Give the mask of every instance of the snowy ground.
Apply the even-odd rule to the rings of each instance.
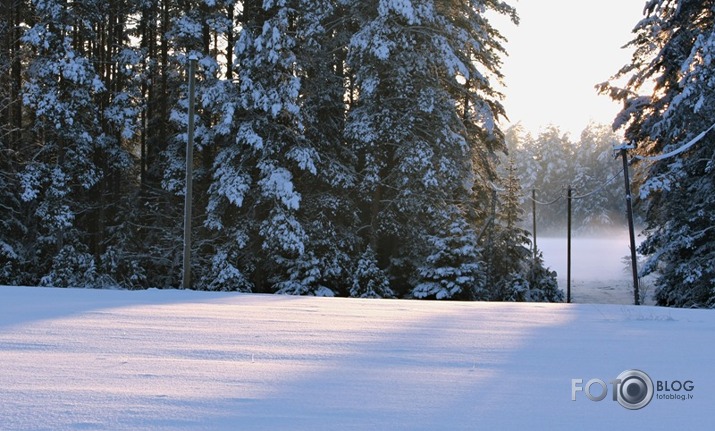
[[[715,370],[711,365],[715,350],[715,311],[586,304],[521,304],[339,299],[176,291],[123,291],[0,287],[0,430],[433,430],[712,429],[712,407],[715,402]],[[654,381],[693,381],[693,391],[661,392],[642,410],[628,410],[611,400],[611,391],[602,402],[591,401],[581,392],[571,401],[572,379],[600,379],[607,383],[623,371],[634,368],[647,372]],[[661,395],[693,395],[684,401],[657,398]],[[597,397],[601,388],[594,384],[591,392]]]

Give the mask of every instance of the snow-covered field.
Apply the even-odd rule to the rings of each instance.
[[[634,304],[632,276],[629,259],[624,262],[625,257],[630,258],[629,240],[627,231],[607,235],[586,237],[582,236],[574,236],[572,240],[571,263],[571,291],[572,302],[579,303]],[[553,270],[557,271],[559,287],[566,292],[567,257],[567,239],[563,237],[544,237],[537,240],[538,249],[542,251],[545,263]],[[643,304],[654,304],[653,297],[652,279],[646,278],[641,280],[640,287],[645,295]]]
[[[435,430],[712,429],[715,400],[715,344],[715,312],[615,305],[478,303],[319,298],[178,291],[126,291],[0,287],[0,430]],[[658,391],[650,404],[639,410],[629,410],[612,400],[610,382],[623,371],[635,368],[647,372],[655,384],[667,382],[671,392]],[[609,392],[603,401],[591,401],[580,391],[572,402],[572,379],[604,380]],[[591,384],[591,395],[599,397],[600,385]],[[660,395],[679,396],[685,400],[663,399]]]

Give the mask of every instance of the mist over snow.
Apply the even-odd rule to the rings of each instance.
[[[627,229],[615,230],[603,231],[596,235],[579,235],[573,234],[571,248],[571,276],[572,302],[587,303],[633,304],[633,286],[630,259],[629,239]],[[557,280],[561,289],[566,289],[567,264],[567,236],[559,236],[537,237],[537,247],[543,254],[545,264],[552,270],[557,271]],[[645,294],[644,303],[653,304],[652,277],[640,279],[640,291]],[[641,241],[637,235],[637,244]]]

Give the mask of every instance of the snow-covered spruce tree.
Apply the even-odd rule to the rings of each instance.
[[[494,152],[503,149],[503,138],[495,119],[504,113],[497,94],[490,85],[489,77],[499,79],[499,57],[503,52],[500,35],[483,16],[487,8],[515,17],[513,10],[502,2],[460,1],[447,4],[425,0],[382,0],[377,2],[359,1],[351,6],[360,29],[351,39],[347,62],[354,80],[353,100],[346,125],[346,135],[358,156],[360,211],[363,239],[376,252],[379,265],[387,271],[397,295],[427,296],[424,283],[440,284],[459,277],[451,269],[467,264],[472,275],[482,271],[476,249],[447,261],[438,256],[450,243],[469,237],[476,238],[475,230],[486,221],[479,217],[488,203],[479,199],[494,178]],[[441,298],[473,297],[466,283],[435,293]]]
[[[169,120],[169,107],[175,105],[177,91],[173,85],[178,74],[176,68],[170,68],[170,59],[175,51],[168,33],[172,19],[179,12],[173,0],[143,0],[138,2],[104,2],[97,8],[107,14],[93,26],[104,31],[97,36],[104,52],[97,61],[97,68],[108,90],[105,97],[110,103],[112,117],[123,121],[114,121],[112,136],[119,140],[130,156],[131,165],[120,174],[111,176],[114,191],[106,194],[105,199],[113,209],[107,213],[107,230],[98,271],[121,286],[129,288],[144,288],[152,286],[176,286],[180,268],[180,251],[181,237],[175,233],[181,229],[181,207],[179,199],[162,189],[161,182],[165,165],[161,156],[175,132]]]
[[[305,259],[307,235],[298,213],[303,197],[296,187],[296,176],[316,174],[317,154],[305,144],[304,127],[299,101],[301,81],[298,75],[301,65],[297,63],[295,34],[292,30],[297,18],[298,3],[294,1],[252,1],[244,4],[244,18],[235,49],[236,74],[238,79],[237,98],[230,117],[236,125],[234,140],[218,148],[212,170],[212,183],[209,189],[206,226],[222,233],[217,247],[215,268],[230,276],[229,281],[242,281],[243,285],[230,288],[278,291],[282,293],[328,295],[332,292],[315,282],[311,260]]]
[[[485,259],[489,269],[489,276],[488,281],[492,288],[493,299],[504,300],[512,299],[517,285],[528,268],[530,238],[528,232],[520,226],[523,211],[521,207],[521,189],[518,177],[516,175],[516,167],[514,159],[510,157],[507,162],[503,181],[504,189],[497,194],[496,211],[493,227],[485,242],[486,255]],[[524,281],[524,290],[528,290],[528,282]]]
[[[350,297],[371,298],[381,298],[394,296],[388,279],[385,273],[378,266],[375,252],[369,246],[357,262],[356,266],[352,273],[352,283],[349,293]]]
[[[39,205],[40,221],[28,236],[34,235],[41,251],[34,265],[44,283],[90,285],[94,286],[123,284],[123,278],[134,276],[118,268],[124,256],[127,236],[117,233],[130,232],[125,223],[132,207],[127,203],[136,187],[133,152],[139,144],[141,105],[141,63],[144,56],[129,36],[134,32],[130,17],[138,12],[138,4],[95,2],[72,3],[38,0],[34,5],[34,24],[22,40],[34,56],[27,66],[27,76],[23,90],[25,105],[30,113],[32,135],[37,144],[27,158],[33,160],[21,175],[27,206]],[[74,281],[68,279],[72,273],[79,274]],[[66,269],[79,266],[75,272]]]
[[[492,298],[485,279],[485,269],[481,261],[481,256],[478,244],[478,238],[472,227],[468,226],[464,218],[458,215],[448,227],[449,231],[439,231],[427,238],[430,254],[425,258],[424,263],[417,268],[419,281],[413,289],[410,296],[418,298],[477,300],[487,300]]]
[[[634,28],[635,37],[630,44],[635,50],[631,63],[623,67],[616,76],[629,78],[624,89],[605,83],[601,88],[615,99],[623,101],[624,107],[613,126],[625,128],[626,140],[637,144],[637,154],[655,156],[675,150],[712,126],[715,116],[715,72],[713,65],[715,53],[715,1],[651,0],[646,3],[644,19]],[[657,272],[656,298],[659,305],[686,307],[715,307],[715,144],[715,134],[710,130],[706,135],[686,151],[674,156],[648,163],[647,177],[640,187],[640,198],[646,204],[647,238],[639,248],[649,259],[642,273]]]
[[[100,147],[104,144],[100,120],[96,104],[99,95],[107,90],[92,62],[85,54],[86,42],[93,39],[92,17],[82,15],[89,9],[79,8],[62,1],[47,0],[35,2],[36,23],[24,36],[23,40],[36,54],[26,68],[28,76],[23,89],[25,105],[32,110],[34,117],[33,130],[36,150],[20,175],[23,200],[33,207],[38,227],[31,234],[36,249],[34,265],[44,284],[63,286],[74,285],[87,286],[95,284],[94,258],[89,249],[93,229],[87,216],[93,212],[91,198],[93,189],[100,184],[103,174],[96,161],[107,153]],[[63,269],[75,268],[71,273]]]
[[[562,302],[564,293],[558,289],[555,273],[546,268],[540,255],[535,258],[529,248],[530,243],[529,232],[522,228],[524,210],[521,201],[522,191],[514,159],[509,158],[506,168],[506,177],[504,181],[504,190],[500,193],[498,214],[492,239],[487,250],[487,262],[490,268],[490,282],[493,286],[490,299],[512,301]]]
[[[297,63],[301,65],[298,73],[301,80],[300,100],[301,116],[304,126],[303,152],[314,155],[315,173],[296,176],[296,184],[302,195],[300,218],[306,233],[306,253],[298,260],[303,260],[310,266],[315,278],[313,283],[338,295],[352,295],[351,270],[360,256],[359,219],[356,214],[354,194],[356,181],[355,166],[356,156],[345,141],[344,133],[347,104],[346,95],[349,85],[345,62],[349,40],[353,31],[353,21],[347,13],[350,2],[314,0],[301,0],[300,8],[303,12],[296,21],[296,49]]]
[[[96,70],[106,90],[98,95],[95,102],[100,118],[101,134],[96,141],[99,150],[96,157],[98,168],[103,174],[99,184],[92,189],[90,200],[100,208],[89,215],[93,233],[90,248],[97,259],[98,285],[117,285],[130,288],[146,287],[146,265],[153,260],[142,255],[147,238],[137,231],[135,222],[141,217],[137,212],[137,197],[140,190],[141,171],[136,156],[141,150],[142,118],[145,108],[142,87],[145,82],[144,60],[147,53],[134,43],[136,34],[132,19],[140,10],[139,2],[99,2],[98,13],[93,14],[92,26],[96,29],[97,41],[88,43],[92,48],[88,49],[96,59]]]
[[[539,158],[535,141],[532,135],[525,129],[521,123],[518,123],[509,127],[505,132],[505,142],[508,151],[508,155],[503,157],[499,167],[505,166],[507,161],[512,160],[515,164],[519,176],[522,189],[529,192],[536,187],[537,182],[540,172],[535,161]],[[503,167],[500,172],[502,177],[505,175]]]

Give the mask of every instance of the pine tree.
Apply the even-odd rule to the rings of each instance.
[[[625,104],[614,125],[624,128],[627,140],[638,145],[637,154],[654,156],[674,150],[711,127],[715,112],[714,75],[711,61],[715,50],[715,4],[711,1],[669,0],[652,0],[646,3],[644,19],[635,27],[635,37],[630,44],[635,50],[631,63],[623,67],[616,77],[629,78],[624,89],[607,83],[600,88]],[[640,197],[646,204],[647,238],[639,250],[650,257],[642,273],[658,273],[656,299],[660,305],[688,307],[715,307],[715,269],[712,264],[715,259],[715,176],[713,172],[714,137],[711,131],[687,150],[675,156],[653,162],[647,166],[646,180],[640,187]]]

